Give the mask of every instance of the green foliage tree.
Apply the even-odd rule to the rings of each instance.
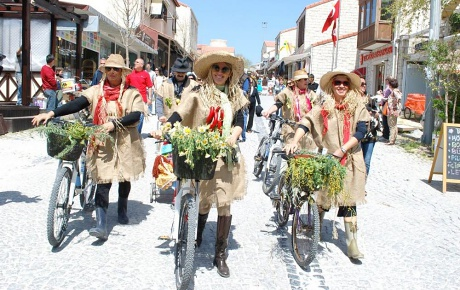
[[[242,55],[240,54],[236,54],[236,56],[243,58],[244,62],[244,66],[245,68],[249,68],[251,65],[252,64],[250,60]]]

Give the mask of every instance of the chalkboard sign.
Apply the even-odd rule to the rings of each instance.
[[[428,181],[430,184],[433,174],[443,174],[443,187],[442,191],[446,193],[447,183],[460,183],[460,124],[454,124],[444,123],[438,140],[438,145],[436,149]],[[438,165],[442,164],[442,166]]]
[[[447,156],[446,163],[446,175],[447,179],[456,179],[460,180],[460,127],[454,127],[448,125],[446,132],[447,141],[446,152]]]

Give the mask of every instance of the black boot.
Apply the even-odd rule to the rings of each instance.
[[[121,198],[121,196],[118,200],[118,222],[121,224],[127,224],[129,223],[129,219],[127,215],[127,208],[128,198]]]
[[[215,258],[213,263],[217,268],[218,274],[225,278],[230,277],[229,269],[226,263],[227,256],[226,251],[228,244],[228,237],[230,229],[232,216],[218,216],[217,227],[217,238],[215,248]]]
[[[89,231],[90,235],[102,240],[106,240],[108,239],[107,226],[107,217],[106,213],[107,209],[102,207],[96,207],[96,213],[97,225],[95,228],[91,228]]]
[[[199,214],[198,221],[197,235],[196,244],[197,247],[201,247],[200,246],[202,242],[202,236],[205,226],[209,213],[205,214]]]

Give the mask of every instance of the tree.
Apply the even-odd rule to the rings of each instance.
[[[119,30],[121,38],[121,41],[125,48],[125,54],[126,66],[130,67],[129,66],[129,48],[135,40],[137,36],[136,31],[141,19],[141,8],[139,0],[112,0],[113,10],[115,14],[114,16],[117,22],[120,26]]]
[[[249,68],[251,65],[251,61],[247,58],[240,54],[235,55],[238,57],[241,57],[242,58],[244,62],[244,66],[245,68]]]

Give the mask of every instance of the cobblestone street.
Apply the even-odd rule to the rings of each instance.
[[[190,288],[199,290],[210,289],[460,289],[460,192],[460,184],[448,184],[446,193],[441,192],[442,183],[440,175],[435,175],[432,184],[427,183],[432,161],[406,153],[400,146],[386,146],[382,143],[376,143],[367,185],[367,204],[358,206],[358,245],[366,258],[354,264],[346,255],[346,246],[342,219],[335,218],[333,209],[326,216],[323,229],[323,237],[317,257],[306,272],[296,265],[290,251],[290,221],[287,228],[278,229],[274,221],[274,210],[270,201],[261,191],[261,181],[252,175],[253,156],[261,137],[266,131],[266,121],[256,117],[254,130],[240,146],[246,162],[248,186],[246,198],[232,204],[233,221],[229,242],[229,256],[227,261],[231,272],[230,278],[226,279],[219,276],[212,264],[216,231],[217,211],[212,209],[204,234],[203,245],[197,249],[195,263],[196,269],[194,281]],[[147,165],[145,177],[133,183],[128,205],[129,225],[117,224],[117,186],[112,187],[108,214],[109,238],[104,244],[88,235],[88,229],[95,224],[95,213],[82,212],[77,200],[69,223],[68,234],[59,248],[53,250],[46,238],[46,219],[50,194],[58,161],[46,155],[46,139],[26,131],[0,136],[0,211],[3,222],[0,241],[0,289],[175,289],[173,243],[158,238],[169,234],[173,216],[170,196],[162,196],[157,203],[149,203],[149,187],[152,180],[151,171],[155,155],[155,139],[144,138],[147,155]],[[156,117],[152,117],[144,123],[143,136],[156,127]],[[338,228],[339,240],[332,239],[332,228],[334,219]],[[262,96],[263,107],[267,108],[272,102],[272,97]]]

